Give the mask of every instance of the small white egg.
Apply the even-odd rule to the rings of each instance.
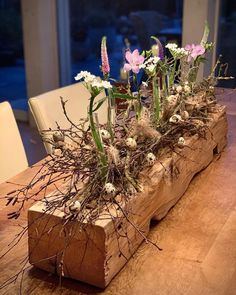
[[[100,132],[102,139],[107,140],[105,139],[110,139],[111,137],[110,133],[105,129],[101,129]]]
[[[113,194],[117,191],[116,190],[115,186],[111,183],[109,183],[109,182],[105,184],[104,188],[106,193],[109,194]]]
[[[69,205],[69,210],[72,211],[79,211],[81,208],[81,204],[78,200],[73,202]]]
[[[170,123],[177,123],[181,121],[182,121],[182,117],[180,115],[176,114],[172,116],[169,120]]]
[[[183,111],[181,114],[181,116],[184,120],[188,120],[189,118],[189,113],[187,111]]]
[[[135,139],[130,137],[128,138],[127,138],[125,142],[127,147],[129,147],[129,148],[134,150],[135,148],[136,150],[137,144],[137,143]]]
[[[182,137],[181,136],[178,140],[178,146],[183,147],[185,144],[185,139]]]
[[[152,153],[151,152],[147,154],[146,158],[149,166],[153,166],[155,162],[156,158],[156,156]]]
[[[184,91],[187,95],[188,94],[191,92],[191,88],[187,85],[185,85],[184,87]]]
[[[181,85],[178,85],[176,88],[177,93],[181,93],[183,89]]]

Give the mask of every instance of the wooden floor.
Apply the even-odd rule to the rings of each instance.
[[[232,91],[226,98],[224,92],[219,96],[228,107],[228,120],[229,126],[228,145],[223,153],[218,157],[203,171],[196,176],[184,196],[161,222],[153,224],[148,237],[157,243],[164,250],[160,252],[149,244],[143,243],[134,256],[114,279],[106,289],[102,290],[77,282],[67,279],[63,280],[62,287],[58,287],[58,279],[53,275],[48,275],[42,271],[33,269],[29,272],[23,294],[61,294],[65,295],[84,294],[129,295],[236,295],[236,289],[236,92]],[[12,291],[0,290],[0,294],[19,294]]]

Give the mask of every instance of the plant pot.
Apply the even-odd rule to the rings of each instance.
[[[62,219],[64,213],[58,210],[51,214],[46,214],[44,202],[38,202],[30,208],[28,214],[29,236],[29,259],[30,263],[40,268],[53,273],[85,282],[103,288],[107,286],[112,279],[122,268],[148,234],[151,219],[161,220],[181,197],[188,187],[194,175],[206,167],[213,159],[214,153],[220,153],[226,145],[227,123],[225,107],[217,106],[217,111],[211,114],[205,138],[200,138],[197,134],[186,139],[186,145],[182,148],[177,148],[176,152],[167,151],[158,159],[154,165],[141,173],[140,180],[143,185],[143,191],[130,199],[126,205],[126,212],[131,212],[125,217],[121,214],[121,210],[117,210],[113,207],[108,208],[109,217],[105,211],[100,214],[101,219],[96,221],[92,224],[83,224],[82,228],[75,220],[63,225]],[[135,229],[137,225],[139,232]]]

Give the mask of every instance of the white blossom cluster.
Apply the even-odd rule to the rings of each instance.
[[[172,43],[168,43],[165,47],[170,50],[170,51],[174,58],[180,58],[185,56],[189,53],[183,48],[181,48],[176,45],[178,44]]]
[[[103,88],[108,89],[113,87],[109,81],[99,81],[96,76],[87,71],[82,71],[79,73],[74,77],[76,81],[82,80],[83,79],[86,83],[90,83],[92,87]]]
[[[159,57],[155,56],[153,57],[151,57],[147,59],[144,63],[139,66],[140,69],[143,69],[141,68],[148,70],[149,72],[153,72],[156,66],[160,59]]]

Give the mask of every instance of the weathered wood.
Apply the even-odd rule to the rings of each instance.
[[[161,220],[185,192],[194,175],[206,167],[212,161],[214,152],[221,152],[226,144],[227,124],[226,116],[224,107],[219,107],[217,113],[212,114],[212,119],[209,123],[206,139],[200,138],[196,135],[186,140],[186,146],[166,156],[161,157],[153,167],[141,174],[144,191],[129,201],[126,208],[130,213],[128,217],[130,222],[123,218],[117,218],[115,228],[114,221],[110,218],[96,221],[94,225],[85,225],[81,231],[79,223],[69,222],[66,227],[62,227],[62,212],[56,211],[50,215],[43,213],[44,206],[42,202],[33,205],[28,212],[29,232],[29,255],[30,263],[42,269],[68,277],[76,279],[101,287],[105,287],[117,273],[136,250],[144,238],[135,229],[132,224],[136,225],[147,236],[151,219]],[[126,236],[122,237],[122,233],[128,234],[128,241]],[[114,217],[116,212],[111,207],[110,214],[114,211]],[[117,228],[120,234],[117,240]]]

